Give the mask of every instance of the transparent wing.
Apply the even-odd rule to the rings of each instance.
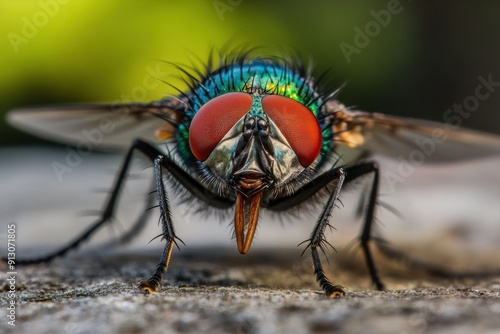
[[[153,142],[161,142],[172,136],[181,119],[181,114],[179,106],[180,102],[173,100],[164,100],[164,101],[145,104],[124,104],[114,105],[110,104],[82,105],[64,105],[49,107],[40,107],[14,110],[8,113],[7,118],[8,122],[14,126],[29,133],[48,139],[76,145],[92,144],[94,149],[107,150],[124,149],[128,147],[133,139],[140,138]]]
[[[327,107],[335,116],[333,127],[337,144],[336,150],[347,163],[353,162],[367,154],[384,156],[397,159],[401,158],[427,162],[449,162],[468,159],[476,159],[500,154],[500,136],[478,132],[447,124],[393,116],[383,114],[349,110],[336,101],[329,101]]]

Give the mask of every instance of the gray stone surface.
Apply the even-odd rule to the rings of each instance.
[[[335,213],[335,230],[327,235],[339,252],[329,252],[330,266],[325,262],[329,278],[347,288],[348,296],[340,299],[325,299],[314,280],[309,255],[300,256],[303,248],[295,246],[308,237],[317,213],[311,212],[291,223],[263,212],[255,242],[248,255],[240,256],[231,237],[230,216],[217,223],[214,218],[190,213],[189,205],[174,204],[174,215],[178,234],[188,245],[174,252],[170,269],[164,279],[162,290],[154,295],[144,295],[136,289],[137,280],[149,277],[161,253],[161,245],[158,240],[148,245],[148,241],[159,233],[156,216],[132,244],[118,247],[100,246],[98,241],[107,242],[126,225],[130,212],[137,212],[133,204],[141,203],[149,189],[134,187],[123,192],[128,199],[121,204],[117,219],[91,242],[69,256],[48,264],[19,267],[16,282],[17,315],[15,328],[8,327],[5,315],[8,299],[7,270],[3,265],[0,272],[2,306],[0,331],[20,333],[259,333],[331,333],[500,333],[500,276],[478,276],[474,278],[435,278],[414,266],[403,265],[378,254],[376,259],[388,291],[373,291],[360,252],[346,246],[358,233],[360,219],[352,219],[361,191],[342,194],[343,208]],[[383,191],[381,200],[403,212],[401,218],[382,208],[378,214],[378,230],[398,250],[421,261],[458,272],[485,272],[499,269],[500,220],[500,184],[497,175],[498,160],[491,165],[472,162],[453,168],[420,166],[393,195]],[[0,151],[0,200],[2,256],[5,252],[6,224],[17,223],[16,250],[18,258],[42,254],[67,242],[96,218],[78,215],[83,210],[100,210],[106,197],[105,193],[96,193],[95,188],[110,188],[121,157],[91,154],[59,183],[50,164],[65,159],[65,150],[28,148]]]
[[[194,249],[176,254],[161,291],[153,295],[144,295],[135,288],[137,280],[148,276],[154,267],[159,252],[107,252],[103,254],[89,253],[58,260],[49,265],[28,266],[18,270],[18,310],[15,332],[20,333],[282,333],[319,333],[334,332],[357,333],[497,333],[500,329],[500,278],[482,278],[471,280],[433,279],[411,269],[383,271],[389,290],[381,292],[371,290],[361,262],[357,263],[358,270],[353,270],[348,264],[337,266],[335,280],[346,286],[349,292],[345,298],[326,299],[315,284],[309,265],[296,256],[296,251],[264,249],[241,258],[233,249]],[[2,303],[7,294],[2,293]]]

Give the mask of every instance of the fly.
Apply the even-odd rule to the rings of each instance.
[[[154,167],[154,178],[165,247],[155,271],[150,278],[141,282],[139,288],[147,294],[160,290],[162,277],[168,266],[174,246],[181,242],[175,231],[164,176],[174,180],[194,198],[213,208],[234,211],[234,230],[238,252],[245,254],[250,250],[259,219],[259,210],[263,208],[276,212],[285,212],[312,201],[323,200],[322,207],[310,236],[304,243],[312,258],[316,280],[328,297],[345,296],[345,288],[331,282],[324,273],[319,254],[329,244],[325,238],[325,229],[331,225],[332,212],[344,186],[363,176],[371,176],[366,214],[359,239],[372,281],[378,290],[384,288],[372,257],[372,230],[379,186],[379,168],[373,156],[377,154],[396,157],[416,149],[415,138],[432,138],[437,130],[445,140],[427,161],[448,158],[470,158],[500,153],[500,139],[492,135],[446,127],[440,124],[348,109],[337,100],[335,92],[323,92],[309,71],[304,68],[301,62],[287,59],[252,57],[245,55],[223,57],[220,68],[192,73],[182,67],[189,89],[174,97],[154,102],[116,105],[82,105],[40,108],[14,111],[7,116],[12,124],[29,132],[64,142],[77,143],[82,127],[97,127],[103,120],[113,119],[114,131],[107,134],[102,147],[125,148],[132,140],[102,216],[85,233],[57,251],[40,258],[19,262],[34,263],[49,261],[75,248],[111,219],[134,153],[140,152],[148,158]],[[459,150],[447,150],[449,144],[468,150],[463,157]],[[166,145],[173,145],[174,151],[165,149]]]

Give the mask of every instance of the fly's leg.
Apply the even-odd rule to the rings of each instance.
[[[369,245],[371,238],[371,234],[373,223],[379,184],[379,171],[378,166],[374,161],[353,166],[346,169],[347,176],[346,179],[346,183],[347,183],[359,177],[373,172],[373,179],[368,201],[368,205],[366,209],[366,214],[360,237],[359,235],[361,247],[363,251],[372,281],[378,290],[384,290],[384,286],[379,277],[373,259]]]
[[[319,258],[317,248],[321,249],[321,244],[327,242],[324,238],[324,230],[328,224],[328,219],[337,196],[343,181],[345,185],[360,177],[374,172],[374,178],[370,192],[370,196],[365,219],[360,238],[361,245],[366,259],[371,278],[378,289],[382,290],[384,286],[379,279],[369,246],[371,239],[371,233],[374,217],[379,180],[379,173],[378,166],[373,162],[368,162],[342,169],[340,168],[327,171],[319,175],[310,182],[307,183],[297,190],[294,194],[278,198],[271,201],[267,204],[267,209],[275,211],[285,211],[302,204],[308,201],[324,187],[334,180],[338,179],[337,186],[330,196],[327,205],[323,210],[322,214],[314,229],[310,239],[306,240],[311,249],[316,277],[327,295],[339,291],[341,287],[333,285],[329,282],[323,272]],[[344,293],[340,293],[336,295],[341,295]]]
[[[163,180],[162,166],[164,162],[164,157],[160,154],[154,161],[155,180],[159,205],[161,214],[162,230],[163,230],[162,237],[166,242],[166,244],[160,260],[153,275],[146,281],[140,283],[139,288],[146,293],[151,293],[157,291],[161,286],[161,280],[164,273],[167,270],[174,244],[176,245],[176,239],[183,241],[176,236],[172,219],[170,206],[168,197]]]
[[[330,225],[329,220],[343,184],[346,179],[346,171],[341,167],[326,171],[311,181],[305,184],[293,194],[275,199],[267,203],[267,209],[274,211],[286,211],[300,205],[309,200],[331,183],[334,183],[334,189],[330,194],[319,218],[316,223],[309,239],[303,242],[308,244],[304,251],[310,248],[316,279],[325,293],[327,297],[339,297],[345,295],[345,289],[340,285],[336,285],[332,284],[325,274],[320,259],[318,249],[324,252],[324,247],[330,244],[326,240],[324,235],[326,227]]]
[[[111,194],[100,219],[96,222],[86,231],[80,236],[66,246],[46,256],[37,259],[21,260],[17,260],[16,263],[21,264],[25,264],[47,262],[56,257],[64,255],[69,251],[77,247],[81,243],[92,236],[98,229],[111,219],[115,211],[118,197],[123,185],[134,152],[138,151],[147,157],[150,161],[154,162],[155,178],[158,199],[160,203],[161,216],[163,232],[162,235],[167,242],[162,255],[161,260],[153,276],[147,281],[141,284],[142,291],[151,292],[156,291],[160,286],[162,276],[169,262],[173,247],[176,243],[175,233],[173,227],[168,200],[162,177],[162,171],[166,170],[169,174],[175,180],[195,197],[213,207],[223,209],[231,208],[234,204],[234,201],[220,196],[207,189],[178,165],[172,159],[167,156],[162,156],[162,152],[150,144],[140,140],[135,140],[128,152],[122,165]],[[146,211],[139,219],[144,220]]]
[[[164,273],[168,267],[173,249],[174,245],[178,246],[175,240],[179,240],[182,244],[182,240],[178,239],[175,233],[168,196],[164,185],[163,174],[164,169],[174,179],[195,197],[212,206],[217,208],[226,209],[234,205],[234,201],[221,197],[207,189],[192,177],[169,157],[165,156],[153,146],[141,140],[136,140],[132,146],[138,150],[149,158],[154,164],[155,181],[161,216],[160,217],[162,224],[162,237],[166,242],[162,255],[154,273],[147,281],[143,281],[139,284],[139,288],[146,293],[151,293],[159,290],[161,286],[161,281]]]
[[[105,224],[110,221],[113,216],[118,198],[126,177],[127,172],[131,162],[135,146],[132,146],[127,153],[110,195],[104,210],[102,213],[101,218],[92,225],[82,234],[65,246],[54,252],[45,256],[37,258],[22,260],[24,259],[16,260],[16,264],[32,264],[48,262],[57,257],[63,256],[69,251],[78,247],[83,242],[88,239]],[[138,222],[145,221],[148,212],[145,211],[138,220]]]
[[[343,287],[339,285],[335,285],[331,283],[324,273],[318,252],[320,248],[324,253],[323,246],[328,244],[325,238],[324,234],[326,226],[330,226],[329,221],[331,214],[336,202],[345,179],[345,173],[343,168],[338,168],[333,171],[335,176],[332,178],[337,180],[335,187],[330,195],[326,204],[311,234],[311,238],[305,241],[309,243],[308,244],[306,249],[310,248],[313,261],[314,271],[317,280],[327,297],[339,297],[345,295],[345,291]]]

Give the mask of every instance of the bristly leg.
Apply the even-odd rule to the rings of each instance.
[[[340,285],[333,285],[326,276],[323,270],[318,252],[318,248],[324,252],[323,248],[327,242],[324,235],[326,227],[330,226],[329,221],[333,209],[337,200],[345,178],[345,172],[343,168],[337,168],[332,171],[334,174],[332,180],[337,180],[335,187],[331,193],[323,210],[311,234],[311,238],[307,240],[308,244],[306,248],[310,248],[312,257],[313,259],[314,271],[316,278],[327,297],[337,297],[344,296],[346,293],[344,288]]]
[[[144,293],[152,293],[158,291],[161,286],[161,281],[164,273],[168,267],[173,249],[174,245],[178,246],[176,240],[182,241],[176,236],[172,219],[170,205],[163,178],[163,170],[167,171],[170,176],[178,182],[195,197],[206,203],[218,208],[227,208],[234,205],[234,201],[223,198],[208,190],[178,165],[169,156],[163,156],[161,152],[152,145],[140,140],[136,140],[132,146],[148,157],[154,164],[155,182],[161,217],[160,218],[162,225],[162,237],[166,242],[161,258],[154,273],[148,280],[140,282],[139,287]]]
[[[303,253],[310,248],[313,261],[314,271],[316,278],[327,297],[340,297],[346,294],[345,289],[340,285],[333,285],[324,273],[318,251],[318,248],[325,253],[324,247],[329,245],[325,238],[324,233],[327,226],[332,226],[329,222],[333,209],[336,205],[339,194],[346,178],[346,173],[343,167],[338,168],[330,169],[319,175],[310,182],[305,184],[294,193],[288,196],[284,196],[273,200],[268,203],[267,208],[273,211],[286,211],[308,201],[314,196],[330,184],[334,184],[334,189],[330,194],[319,218],[311,234],[310,238],[299,244],[308,243]]]
[[[153,275],[146,281],[142,281],[139,286],[140,289],[146,293],[150,293],[158,291],[161,286],[161,280],[164,273],[167,270],[174,244],[178,247],[176,239],[180,241],[184,244],[176,235],[172,219],[171,211],[168,197],[163,180],[162,166],[164,162],[164,157],[160,154],[154,161],[155,183],[156,181],[157,194],[161,215],[160,219],[161,219],[163,233],[162,234],[162,240],[166,240],[166,244],[160,260]]]
[[[310,182],[298,189],[294,194],[276,199],[268,203],[267,208],[274,211],[285,211],[300,204],[305,202],[332,182],[338,179],[337,184],[312,233],[311,238],[305,241],[311,249],[313,259],[315,274],[318,281],[327,295],[336,296],[344,295],[342,287],[334,285],[328,280],[323,271],[317,249],[323,250],[322,246],[329,245],[324,238],[324,229],[329,226],[328,219],[334,206],[333,197],[337,196],[342,186],[342,181],[346,185],[356,179],[373,172],[375,175],[370,192],[370,196],[364,223],[360,237],[361,245],[365,255],[372,281],[379,290],[383,290],[384,286],[380,280],[370,251],[369,244],[371,240],[371,230],[373,226],[374,214],[378,189],[378,166],[372,162],[368,162],[349,167],[329,170],[319,175]]]

